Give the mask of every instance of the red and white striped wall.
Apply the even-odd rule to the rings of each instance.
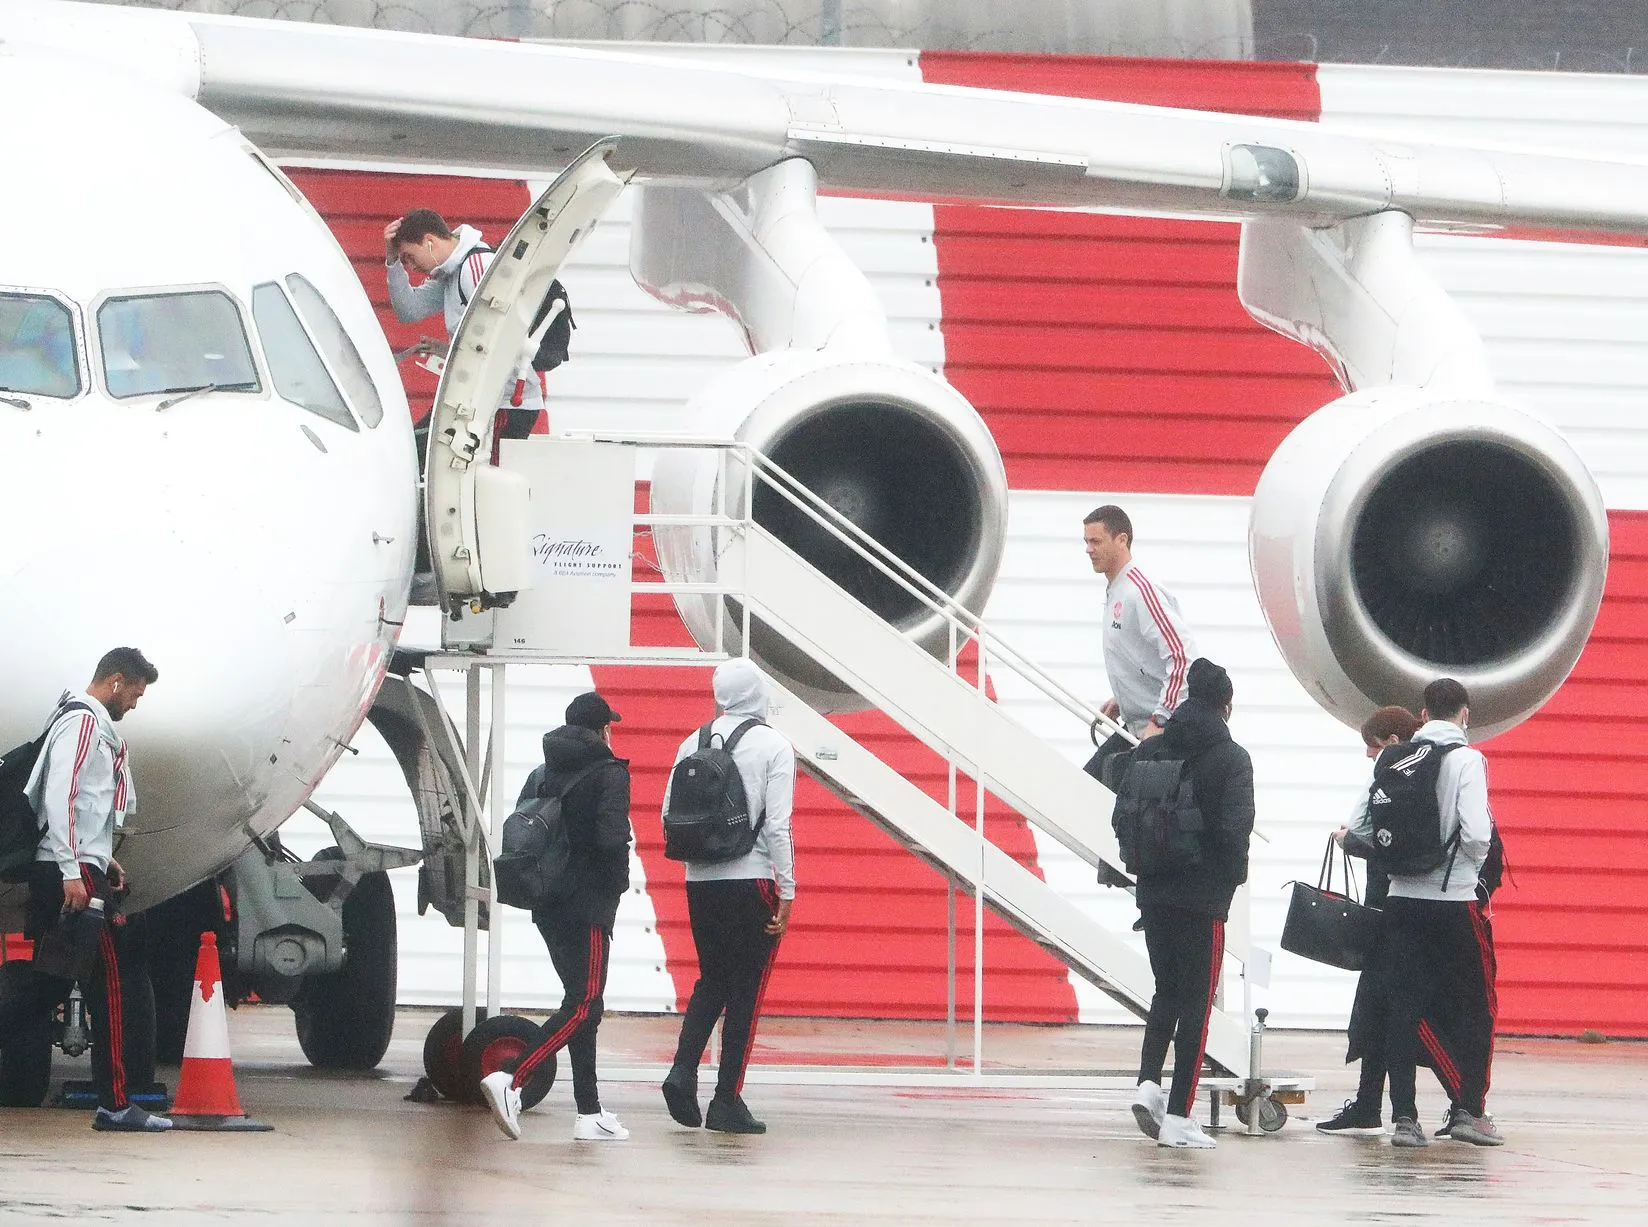
[[[1247,505],[1263,463],[1290,428],[1338,391],[1319,358],[1251,322],[1235,298],[1237,228],[1219,224],[828,198],[820,214],[883,294],[900,352],[942,371],[980,409],[1003,452],[1013,493],[1005,568],[986,616],[1031,656],[1097,700],[1106,693],[1097,629],[1102,593],[1080,548],[1080,516],[1099,502],[1119,501],[1133,513],[1141,565],[1179,597],[1204,652],[1230,668],[1237,686],[1235,732],[1257,763],[1260,833],[1252,858],[1254,939],[1274,949],[1290,879],[1313,875],[1324,839],[1350,807],[1367,769],[1356,737],[1317,710],[1277,656],[1251,591],[1245,549]],[[1640,798],[1648,794],[1648,748],[1637,696],[1648,675],[1648,428],[1639,409],[1648,386],[1648,253],[1638,248],[1421,235],[1421,253],[1481,329],[1503,390],[1567,432],[1598,476],[1611,511],[1612,562],[1602,618],[1573,676],[1538,718],[1487,745],[1494,810],[1506,835],[1514,879],[1497,900],[1502,1030],[1648,1035],[1647,849]],[[1648,155],[1648,84],[1631,78],[1246,63],[1056,58],[990,54],[719,50],[707,54],[819,59],[827,71],[902,75],[940,82],[1285,116],[1351,127]],[[939,1018],[945,1013],[945,887],[941,878],[809,781],[799,786],[797,915],[769,991],[770,1008],[790,1014]],[[636,289],[627,272],[627,204],[622,201],[565,273],[579,322],[570,363],[550,376],[551,411],[558,427],[679,431],[691,393],[744,351],[726,320],[670,312]],[[607,1002],[615,1010],[675,1010],[696,975],[678,868],[662,859],[656,812],[673,747],[709,710],[698,672],[600,669],[593,678],[625,716],[616,743],[635,769],[636,884],[621,913]],[[419,203],[499,237],[527,205],[533,185],[498,180],[294,170],[353,257],[397,347],[420,335],[387,316],[380,251],[383,221]],[[1120,1013],[1040,950],[991,921],[985,939],[987,1017],[1044,1021],[1120,1019]],[[380,748],[339,765],[321,797],[375,837],[408,841],[414,828],[398,772]],[[459,935],[436,918],[413,919],[411,879],[400,883],[403,999],[422,1003],[457,999]],[[587,670],[517,670],[507,742],[511,781],[524,777],[567,698],[590,683]],[[1266,1003],[1277,1026],[1340,1026],[1348,1011],[1351,977],[1279,953]],[[990,811],[992,833],[1068,894],[1125,929],[1130,905],[1095,886],[1088,870],[1003,809]],[[506,1005],[547,1008],[560,990],[534,933],[519,917],[506,928]],[[942,766],[878,715],[844,723],[942,797]],[[1086,757],[1085,732],[1001,676],[998,699],[1075,761]],[[685,632],[666,606],[637,618],[638,640],[681,643]],[[962,976],[971,976],[971,907],[960,906]],[[417,412],[425,411],[433,382],[408,379]]]

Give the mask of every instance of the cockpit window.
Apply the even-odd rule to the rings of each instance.
[[[50,296],[0,292],[0,392],[23,393],[58,398],[73,398],[82,390],[77,359],[73,318],[68,308]]]
[[[253,288],[252,304],[254,320],[262,341],[275,387],[280,396],[336,424],[352,430],[359,429],[314,345],[278,284],[266,283]]]
[[[221,291],[187,291],[116,297],[106,300],[97,313],[98,332],[106,383],[111,397],[124,398],[161,393],[178,393],[206,387],[232,391],[257,392],[262,388],[239,310],[229,295]]]
[[[286,283],[302,317],[344,389],[347,397],[368,427],[376,428],[384,416],[382,404],[367,368],[348,332],[319,291],[303,276],[293,273],[286,278]]]

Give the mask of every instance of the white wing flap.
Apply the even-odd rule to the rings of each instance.
[[[789,157],[805,157],[817,167],[820,187],[880,194],[1127,212],[1244,218],[1282,215],[1321,224],[1395,207],[1425,225],[1458,227],[1543,226],[1648,235],[1648,163],[1604,161],[1552,153],[1380,140],[1312,123],[953,87],[741,71],[730,54],[702,64],[630,51],[519,44],[271,21],[124,10],[122,28],[137,32],[151,18],[165,38],[132,40],[122,69],[141,72],[150,45],[167,48],[151,77],[177,79],[177,34],[185,23],[198,43],[199,99],[274,157],[422,164],[544,175],[604,136],[619,138],[611,162],[640,176],[726,187]],[[109,54],[108,40],[74,40],[75,24],[61,17],[87,7],[42,0],[15,0],[0,9],[0,38],[92,55]]]

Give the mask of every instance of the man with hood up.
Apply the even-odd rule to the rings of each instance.
[[[547,1057],[566,1047],[570,1057],[577,1114],[572,1138],[581,1141],[625,1140],[630,1134],[613,1113],[602,1110],[596,1078],[596,1035],[602,1017],[612,935],[620,898],[629,887],[630,775],[627,760],[616,758],[611,748],[611,725],[622,719],[601,694],[592,691],[576,696],[566,709],[565,724],[543,735],[543,763],[529,775],[516,807],[535,797],[559,792],[577,886],[563,903],[531,912],[564,988],[563,1005],[542,1025],[538,1044],[521,1058],[514,1071],[498,1071],[482,1079],[482,1091],[499,1127],[512,1139],[520,1139],[521,1089]]]
[[[795,778],[794,750],[787,738],[764,723],[769,704],[766,679],[751,661],[736,657],[717,666],[712,682],[718,715],[706,728],[711,736],[727,740],[751,720],[764,722],[749,726],[730,751],[745,789],[752,824],[761,823],[753,848],[742,858],[710,864],[686,862],[686,888],[691,926],[701,971],[684,1016],[674,1063],[661,1088],[671,1117],[683,1125],[733,1133],[765,1133],[766,1125],[752,1115],[740,1096],[762,998],[780,941],[788,926],[795,889],[791,817]],[[725,1013],[716,1089],[705,1114],[700,1114],[697,1092],[697,1070],[713,1027]],[[678,764],[699,748],[701,729],[683,740],[675,760]]]
[[[1138,876],[1136,892],[1155,986],[1142,1045],[1137,1093],[1132,1109],[1140,1130],[1164,1147],[1210,1149],[1216,1145],[1191,1116],[1205,1050],[1207,1026],[1223,960],[1224,928],[1234,893],[1247,876],[1249,842],[1255,818],[1253,771],[1249,754],[1233,741],[1228,726],[1234,690],[1228,672],[1208,659],[1191,661],[1187,674],[1188,696],[1169,717],[1160,736],[1143,741],[1131,757],[1136,761],[1177,760],[1184,763],[1202,819],[1197,860],[1157,874]],[[1170,1091],[1164,1094],[1161,1081],[1170,1039],[1176,1052]]]
[[[481,278],[494,254],[477,229],[465,224],[452,231],[438,212],[420,207],[389,223],[385,231],[388,293],[392,308],[400,322],[411,323],[442,313],[449,338],[454,334]],[[528,363],[519,368],[515,382],[507,387],[499,409],[507,411],[506,424],[499,430],[499,438],[527,438],[545,405],[542,381]],[[409,273],[419,272],[424,279],[414,288]]]

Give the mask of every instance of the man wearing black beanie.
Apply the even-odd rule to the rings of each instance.
[[[1127,773],[1139,764],[1181,764],[1181,779],[1188,775],[1200,817],[1199,830],[1186,831],[1176,862],[1137,871],[1137,894],[1155,986],[1142,1045],[1137,1095],[1132,1109],[1141,1130],[1162,1145],[1180,1148],[1213,1148],[1215,1144],[1190,1115],[1204,1055],[1207,1025],[1222,966],[1225,924],[1235,890],[1247,877],[1248,847],[1255,815],[1252,761],[1247,752],[1233,741],[1227,727],[1234,690],[1226,670],[1200,657],[1188,666],[1188,698],[1176,709],[1160,736],[1145,741],[1133,752]],[[1170,1092],[1160,1086],[1170,1039],[1176,1051]],[[1124,774],[1120,787],[1124,795],[1130,779]]]

